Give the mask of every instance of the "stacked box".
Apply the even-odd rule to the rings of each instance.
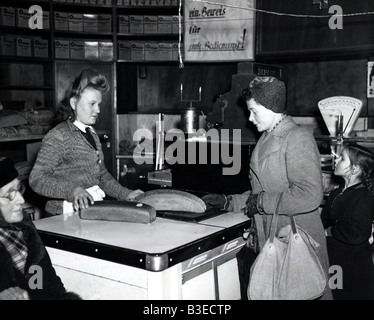
[[[85,41],[85,59],[90,60],[97,60],[99,57],[99,47],[98,42],[94,41]]]
[[[15,55],[15,38],[11,36],[3,36],[2,39],[2,55],[16,56]]]
[[[131,41],[131,60],[134,61],[140,61],[144,60],[144,42],[133,41],[132,43]]]
[[[58,59],[69,59],[70,55],[69,45],[69,41],[67,40],[55,40],[55,58]]]
[[[130,15],[129,18],[129,30],[130,34],[143,34],[144,32],[144,16],[140,15]]]
[[[164,0],[157,0],[157,6],[164,6]]]
[[[99,59],[103,61],[112,61],[113,59],[113,42],[99,42]]]
[[[129,32],[129,16],[127,15],[120,15],[118,19],[118,32],[121,33],[128,34]]]
[[[98,32],[101,33],[108,33],[112,32],[112,18],[111,14],[98,14],[97,17],[97,24]]]
[[[162,61],[171,61],[172,59],[172,43],[168,42],[163,42],[159,43],[159,60]]]
[[[171,6],[171,0],[164,0],[164,6]]]
[[[16,40],[16,55],[18,56],[27,57],[31,57],[32,55],[32,49],[31,42],[31,38],[21,37],[17,37]]]
[[[49,11],[43,11],[43,29],[49,30],[50,28],[50,16]]]
[[[33,55],[34,57],[43,58],[48,58],[48,50],[49,44],[48,40],[35,38],[33,41]]]
[[[68,21],[69,31],[83,32],[83,18],[82,14],[76,13],[69,13],[68,17]]]
[[[69,26],[68,23],[68,13],[64,12],[55,12],[54,17],[54,19],[55,29],[59,31],[68,31]]]
[[[172,46],[172,60],[174,61],[178,61],[179,59],[179,54],[178,43],[173,43]],[[183,43],[181,43],[181,54],[183,58]]]
[[[71,40],[70,43],[70,59],[74,59],[83,60],[85,59],[85,45],[83,40]]]
[[[179,17],[178,15],[174,15],[173,17],[172,15],[172,34],[179,34]],[[181,25],[183,28],[183,21],[181,21]]]
[[[158,32],[158,17],[156,16],[150,16],[146,15],[145,17],[144,15],[144,33],[147,34],[157,34]]]
[[[24,28],[29,28],[29,21],[31,16],[28,11],[28,9],[22,8],[18,8],[17,11],[17,16],[16,23],[17,27]]]
[[[157,6],[157,0],[150,0],[150,6]]]
[[[129,41],[118,41],[118,59],[120,60],[124,60],[128,61],[131,60],[131,42]]]
[[[162,15],[158,16],[158,33],[161,34],[171,34],[172,32],[172,16],[169,16]]]
[[[16,25],[16,19],[15,8],[9,7],[2,7],[2,12],[1,10],[2,15],[1,19],[2,21],[2,25],[5,26],[10,26],[15,27]]]
[[[95,14],[83,14],[83,28],[84,32],[89,32],[94,33],[98,32],[97,15]]]
[[[144,59],[148,61],[158,61],[159,59],[159,46],[158,42],[146,42],[144,45]]]
[[[178,6],[179,2],[178,0],[171,0],[171,6]]]

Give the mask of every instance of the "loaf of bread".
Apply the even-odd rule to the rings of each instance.
[[[84,220],[96,220],[115,221],[126,222],[139,223],[143,223],[147,224],[153,222],[156,218],[156,212],[153,207],[139,202],[131,201],[103,200],[105,201],[97,201],[86,209],[80,210],[80,218]]]
[[[141,194],[134,199],[137,201],[149,205],[153,207],[158,211],[185,211],[197,213],[202,213],[206,211],[206,206],[204,202],[198,197],[190,193],[184,191],[169,189],[158,189],[156,190],[148,191]]]

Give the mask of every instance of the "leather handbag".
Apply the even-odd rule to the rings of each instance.
[[[284,227],[276,234],[279,212],[279,205],[282,197],[282,193],[278,199],[276,209],[272,220],[269,238],[267,240],[252,266],[247,294],[250,300],[308,300],[315,299],[323,295],[327,285],[327,276],[319,260],[317,253],[319,244],[305,231],[296,225],[293,215],[290,218],[291,224]]]

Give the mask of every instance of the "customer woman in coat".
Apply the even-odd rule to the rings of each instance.
[[[249,121],[253,123],[262,134],[257,143],[252,153],[250,163],[250,191],[241,194],[225,196],[207,195],[202,199],[209,205],[215,205],[220,202],[227,210],[236,212],[243,211],[250,217],[254,217],[257,229],[260,250],[269,236],[271,222],[279,195],[283,193],[278,224],[279,229],[291,223],[289,216],[293,215],[297,224],[311,236],[319,245],[319,257],[327,276],[329,266],[324,229],[318,209],[323,197],[323,189],[319,153],[314,137],[306,130],[296,124],[292,118],[285,114],[286,88],[283,82],[274,77],[256,77],[251,82],[248,89],[243,92],[243,96],[250,114]],[[331,290],[327,289],[321,299],[332,299]]]

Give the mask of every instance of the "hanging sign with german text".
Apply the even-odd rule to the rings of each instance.
[[[227,61],[250,60],[254,60],[254,0],[219,0],[215,1],[195,0],[185,0],[184,9],[184,61]]]

